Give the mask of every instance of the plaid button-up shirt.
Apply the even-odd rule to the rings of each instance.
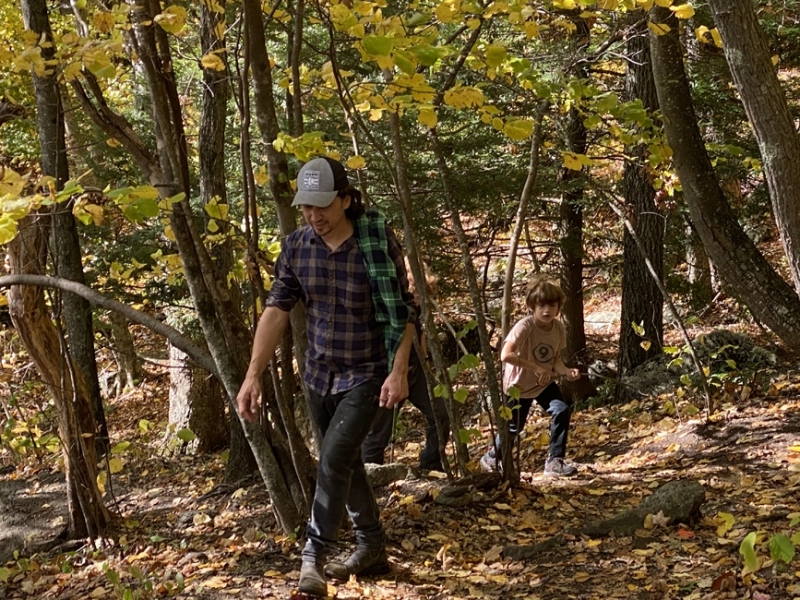
[[[376,377],[385,378],[389,372],[382,327],[375,320],[371,288],[362,252],[355,237],[351,236],[338,248],[331,251],[309,225],[292,232],[283,242],[281,252],[276,262],[274,279],[267,304],[289,312],[299,299],[305,303],[308,345],[304,380],[309,387],[320,395],[341,393]],[[408,283],[400,244],[392,231],[387,227],[388,254],[395,264],[405,303],[413,306],[413,297],[408,291]],[[415,319],[415,311],[411,310],[411,319]]]

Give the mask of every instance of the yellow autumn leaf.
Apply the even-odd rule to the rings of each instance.
[[[671,6],[673,2],[673,0],[655,0],[655,4],[661,7],[662,7],[666,8]]]
[[[106,140],[106,143],[109,147],[116,148],[121,146],[121,142],[120,142],[116,139],[112,137]]]
[[[663,23],[655,23],[648,21],[647,25],[651,32],[658,36],[664,35],[670,31],[670,27]]]
[[[780,57],[776,54],[771,57],[771,61],[774,67],[778,65],[780,61]]]
[[[649,350],[651,346],[651,342],[649,340],[645,340],[641,342],[640,345],[645,351],[648,351]]]
[[[356,155],[350,158],[346,161],[346,165],[348,169],[356,170],[364,168],[366,165],[366,160],[362,157],[364,156]]]
[[[617,9],[618,4],[618,0],[599,0],[598,5],[600,9],[608,10],[612,11]]]
[[[212,52],[204,55],[201,59],[201,64],[204,68],[212,70],[220,71],[224,71],[226,67],[224,62],[217,54]]]
[[[525,31],[527,39],[531,39],[534,37],[538,36],[539,31],[539,27],[537,23],[533,21],[526,21],[525,26]]]
[[[682,19],[688,19],[694,16],[695,12],[694,8],[689,4],[683,4],[676,6],[669,6],[670,10],[674,13],[677,18]]]
[[[713,28],[710,32],[715,45],[720,48],[724,47],[721,39],[721,36],[717,28]]]
[[[525,140],[531,136],[533,129],[533,121],[519,119],[517,120],[509,121],[504,126],[502,130],[504,134],[513,140],[518,141]]]
[[[96,479],[97,486],[101,494],[105,494],[105,486],[107,482],[108,478],[108,473],[104,470],[99,472]]]
[[[435,110],[431,107],[424,107],[419,110],[418,121],[422,124],[426,126],[430,129],[436,127],[438,121],[437,116]]]
[[[698,41],[702,43],[707,43],[709,40],[705,37],[708,33],[710,36],[710,31],[708,27],[704,25],[702,25],[694,29],[695,36]]]
[[[22,176],[10,169],[4,169],[2,174],[3,176],[1,181],[0,179],[0,196],[9,196],[16,197],[20,195],[23,190],[28,178]]]
[[[154,16],[154,21],[160,25],[162,29],[163,29],[169,33],[176,34],[182,30],[186,22],[187,12],[185,8],[175,5],[171,5],[158,15]]]
[[[581,170],[583,166],[592,166],[592,160],[584,154],[580,154],[569,152],[562,152],[562,159],[565,168],[572,170]]]
[[[254,172],[254,179],[257,185],[261,186],[265,184],[269,181],[269,175],[265,165],[259,165]]]
[[[449,23],[453,20],[454,12],[450,5],[446,2],[441,2],[436,8],[434,12],[438,20],[442,23]]]
[[[498,131],[502,131],[504,126],[504,123],[502,119],[498,117],[494,117],[491,122],[493,127]]]
[[[724,512],[719,512],[714,520],[719,524],[716,531],[718,537],[724,537],[728,531],[730,531],[735,523],[735,518],[732,514]]]
[[[788,446],[788,450],[792,452],[796,452],[800,453],[800,445],[794,445],[789,447]]]
[[[86,204],[83,208],[86,212],[90,214],[94,225],[98,226],[102,224],[104,219],[104,209],[100,206],[93,204]]]
[[[113,29],[115,22],[115,18],[112,13],[97,11],[92,15],[92,24],[101,34],[108,34]]]
[[[478,107],[482,105],[485,101],[483,93],[480,89],[470,86],[459,86],[446,91],[444,99],[446,104],[455,108],[463,108]]]
[[[577,572],[574,576],[574,580],[579,583],[585,582],[589,580],[592,576],[587,572]]]
[[[108,469],[112,475],[119,472],[123,470],[123,463],[121,459],[117,457],[112,457],[108,462]]]

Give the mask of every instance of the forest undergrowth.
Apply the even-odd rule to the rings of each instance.
[[[800,374],[794,357],[778,352],[779,365],[757,373],[745,385],[730,385],[712,415],[685,410],[691,400],[703,407],[690,391],[614,404],[581,406],[573,415],[568,456],[579,469],[576,477],[554,480],[541,476],[548,438],[548,420],[541,412],[531,416],[521,446],[521,484],[516,488],[482,489],[459,507],[447,506],[435,500],[448,483],[442,474],[416,474],[376,490],[387,532],[392,574],[330,586],[329,593],[339,599],[560,598],[710,599],[715,598],[800,599],[800,567],[793,550],[800,545]],[[0,452],[0,553],[8,551],[0,566],[0,598],[86,598],[172,598],[213,600],[295,597],[301,546],[296,537],[279,534],[263,483],[255,477],[231,486],[223,484],[225,453],[190,457],[181,453],[179,441],[163,435],[167,414],[168,372],[152,363],[142,384],[110,401],[108,418],[115,458],[105,497],[116,517],[113,534],[95,547],[72,544],[37,552],[64,525],[64,490],[54,446],[18,458],[5,440]],[[594,538],[568,533],[587,523],[611,517],[638,504],[660,486],[672,480],[697,480],[707,493],[698,520],[667,526],[656,515],[631,535]],[[53,423],[33,419],[37,408],[47,402],[22,354],[5,360],[1,384],[6,406],[14,393],[16,410],[33,428],[30,434],[43,440]],[[419,414],[406,410],[403,433],[393,449],[394,460],[414,465],[425,426]],[[505,546],[534,544],[558,536],[559,541],[527,561],[508,561],[501,555]],[[469,447],[474,470],[490,436],[488,418],[475,408],[472,425],[485,435]],[[610,335],[589,336],[596,355],[609,357],[616,351]],[[758,328],[748,327],[757,344],[773,343]],[[352,533],[343,535],[343,550],[353,547]]]

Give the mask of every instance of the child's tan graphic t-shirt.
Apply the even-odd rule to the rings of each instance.
[[[548,331],[537,326],[533,316],[528,316],[516,323],[503,343],[511,342],[515,344],[518,356],[536,363],[546,370],[552,371],[555,359],[565,347],[565,331],[563,323],[557,319],[553,320],[552,326]],[[534,371],[503,363],[503,391],[507,394],[510,387],[514,386],[520,389],[520,398],[535,398],[550,384],[540,385],[538,381],[538,376]]]

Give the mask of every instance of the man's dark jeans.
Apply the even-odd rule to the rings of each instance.
[[[373,380],[342,393],[322,396],[309,390],[309,398],[312,415],[323,437],[320,448],[316,489],[311,512],[311,518],[306,530],[307,542],[303,552],[303,560],[322,563],[335,551],[340,527],[346,509],[352,521],[358,545],[376,549],[381,548],[384,543],[383,529],[379,519],[379,510],[361,458],[360,447],[369,430],[377,410],[381,382]]]
[[[426,421],[426,439],[425,444],[419,455],[420,468],[430,470],[443,470],[442,462],[446,457],[439,454],[439,438],[434,409],[438,416],[446,441],[449,436],[450,424],[448,413],[443,399],[438,397],[431,400],[420,360],[416,350],[412,349],[409,364],[409,402],[423,413]],[[362,455],[365,463],[383,464],[385,451],[393,433],[393,410],[389,409],[379,408],[369,433],[362,446]],[[397,410],[403,406],[401,402]]]
[[[508,405],[512,407],[512,417],[508,425],[510,434],[513,440],[521,432],[524,427],[534,400],[551,416],[550,437],[548,452],[548,458],[565,458],[571,414],[571,406],[564,401],[562,392],[556,382],[551,382],[535,399],[529,398],[521,398],[517,401],[506,397]],[[499,434],[496,440],[496,447],[500,448]]]

